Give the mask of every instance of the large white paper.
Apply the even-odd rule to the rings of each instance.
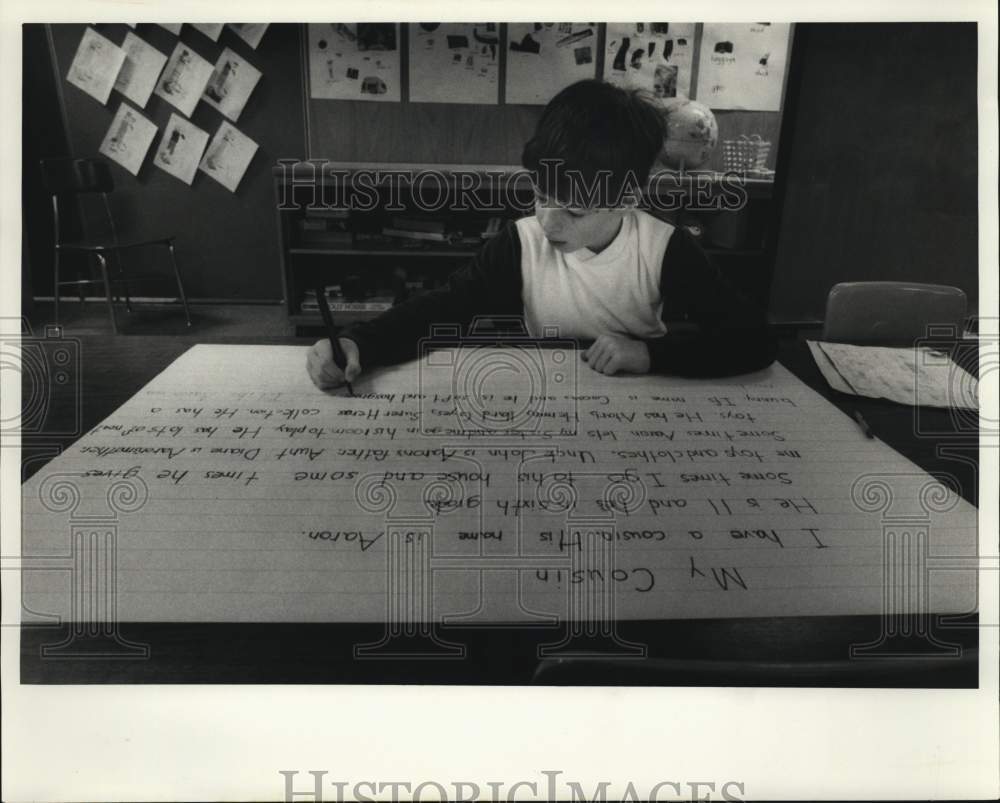
[[[203,101],[221,112],[232,121],[237,121],[245,106],[252,91],[261,77],[261,72],[248,62],[229,48],[225,48],[219,58],[203,95]]]
[[[368,374],[354,384],[357,398],[319,393],[305,374],[306,347],[218,346],[198,345],[23,486],[24,603],[33,613],[69,616],[73,566],[78,600],[112,585],[119,618],[126,621],[385,621],[403,610],[444,622],[538,621],[540,617],[590,618],[611,604],[622,619],[883,613],[884,577],[927,585],[891,597],[909,611],[963,612],[975,607],[976,510],[894,451],[864,436],[850,419],[778,365],[749,376],[707,381],[646,376],[604,377],[582,366],[575,351],[560,349],[456,349],[433,352],[420,361]],[[906,565],[883,571],[888,535],[910,539]],[[114,548],[117,573],[110,577],[80,567],[100,549]]]
[[[782,88],[787,59],[790,25],[786,23],[704,23],[700,49],[697,100],[714,109],[733,109],[771,111],[780,111]]]
[[[397,101],[401,99],[400,84],[399,25],[394,23],[315,23],[309,25],[310,97],[318,99],[347,99],[373,101]]]
[[[692,23],[665,23],[643,22],[639,23],[607,23],[604,73],[606,80],[618,86],[650,90],[656,97],[665,98],[680,96],[689,97],[691,93],[691,80],[696,26]]]
[[[178,42],[162,74],[155,91],[158,96],[162,97],[187,117],[190,117],[203,93],[213,70],[211,64],[182,42]]]
[[[144,108],[155,86],[157,79],[167,61],[167,56],[130,31],[124,40],[123,47],[127,57],[118,75],[114,88],[138,106]]]
[[[883,398],[903,404],[964,409],[978,409],[978,381],[943,353],[929,348],[899,348],[860,346],[848,344],[807,341],[814,359],[829,384],[839,392],[874,398]]]
[[[178,114],[172,113],[154,158],[154,164],[189,185],[193,180],[209,138],[208,133],[197,127]]]
[[[231,191],[235,192],[257,149],[258,144],[227,122],[223,121],[213,138],[199,166],[201,170]]]
[[[84,32],[67,76],[67,81],[104,104],[106,104],[126,57],[126,52],[105,37],[88,27]]]
[[[577,81],[595,77],[598,52],[597,47],[598,24],[590,22],[564,23],[510,23],[507,28],[508,42],[505,97],[508,104],[545,104],[563,88]]]
[[[409,25],[409,100],[415,102],[497,104],[499,100],[499,25],[495,23],[415,23]]]
[[[113,160],[134,175],[138,175],[141,165],[157,131],[156,125],[123,101],[117,111],[99,149],[99,153]]]

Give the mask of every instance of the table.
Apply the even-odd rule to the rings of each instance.
[[[935,648],[920,656],[849,659],[849,647],[879,640],[882,624],[879,616],[833,616],[621,622],[617,633],[622,642],[647,645],[647,659],[619,658],[539,657],[541,648],[560,642],[559,630],[500,628],[478,630],[451,628],[437,634],[441,642],[465,645],[460,658],[443,646],[441,657],[354,658],[354,645],[378,642],[380,627],[361,624],[124,623],[118,631],[122,641],[139,648],[122,650],[132,657],[95,658],[41,658],[42,647],[62,641],[66,627],[27,625],[21,627],[21,676],[24,683],[397,683],[653,685],[941,687],[977,687],[978,674],[978,617],[934,622],[931,640],[956,646],[958,655],[946,658]],[[25,434],[22,463],[24,480],[115,410],[188,348],[203,340],[193,337],[87,337],[72,340],[79,352],[79,381],[50,388],[44,424]],[[782,342],[778,359],[797,377],[849,414],[856,410],[869,422],[872,433],[930,473],[950,476],[958,494],[977,504],[978,433],[944,410],[913,409],[888,402],[843,395],[829,389],[802,340],[788,340]],[[261,345],[309,345],[313,339],[277,338],[251,341]],[[928,639],[911,638],[915,650],[927,652]],[[968,348],[957,356],[975,373]],[[212,343],[248,343],[247,339],[217,338]],[[25,376],[25,393],[36,391]]]

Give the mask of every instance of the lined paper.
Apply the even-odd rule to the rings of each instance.
[[[375,622],[393,618],[478,623],[550,621],[552,617],[589,620],[612,614],[623,619],[870,614],[884,611],[886,575],[909,586],[896,604],[915,612],[961,613],[975,608],[976,509],[887,446],[865,437],[853,421],[777,364],[752,375],[708,382],[656,376],[605,377],[590,370],[571,349],[465,348],[436,351],[410,364],[365,374],[354,386],[357,397],[318,392],[305,373],[306,348],[198,345],[189,350],[112,415],[23,485],[24,605],[32,613],[75,617],[103,593],[122,621],[304,621]],[[905,549],[887,575],[884,556],[902,543]],[[105,564],[97,553],[114,549]]]
[[[815,362],[832,388],[841,392],[873,398],[883,398],[903,404],[929,406],[953,409],[978,409],[978,380],[958,365],[946,353],[923,347],[908,348],[869,346],[812,341],[807,341]]]

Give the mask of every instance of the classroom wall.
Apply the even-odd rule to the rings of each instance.
[[[829,288],[837,281],[883,279],[941,280],[962,287],[974,302],[977,297],[976,31],[973,24],[808,24],[796,26],[795,50],[800,51],[799,99],[790,122],[788,181],[772,284],[771,313],[777,321],[820,320]],[[227,43],[246,55],[264,73],[238,125],[261,146],[235,196],[202,174],[190,188],[147,162],[137,178],[112,164],[119,187],[115,209],[139,233],[174,231],[189,293],[193,298],[280,299],[282,294],[270,168],[276,159],[305,157],[368,161],[518,163],[521,146],[540,112],[540,106],[459,107],[441,104],[394,104],[307,100],[302,77],[301,26],[271,25],[256,53],[226,30],[217,44],[186,25],[180,37],[212,62]],[[74,156],[95,155],[117,105],[116,92],[106,108],[64,81],[84,25],[56,25],[52,26],[56,70],[65,101],[66,136]],[[741,130],[757,130],[777,141],[779,115],[757,112],[717,112],[722,138]],[[45,248],[32,247],[32,279],[36,295],[52,292]],[[156,25],[140,25],[137,32],[168,55],[176,38]],[[222,116],[200,103],[192,122],[213,133]],[[145,110],[162,128],[172,108],[154,95]],[[98,25],[101,33],[120,43],[128,29],[123,25]],[[42,47],[45,38],[25,35],[25,49]],[[36,68],[45,59],[25,52]]]
[[[466,164],[520,165],[523,146],[532,134],[544,107],[540,105],[506,104],[505,89],[501,81],[499,105],[481,105],[422,103],[386,103],[340,100],[308,99],[307,133],[310,158],[380,163],[391,162]],[[719,130],[719,141],[756,134],[773,144],[767,166],[774,169],[782,115],[777,112],[717,110],[715,114]],[[597,26],[596,75],[604,75],[606,27],[601,23]],[[500,25],[499,70],[504,75],[508,50],[507,25]],[[693,84],[697,90],[701,27],[699,23],[695,40]],[[702,168],[724,170],[721,145]],[[401,86],[405,98],[409,87],[408,58],[401,59]],[[402,53],[407,53],[408,41],[407,25],[400,25]]]
[[[170,232],[177,234],[178,255],[190,298],[249,300],[281,299],[282,293],[270,168],[278,158],[312,158],[344,161],[519,164],[521,150],[541,114],[542,106],[471,106],[444,104],[306,100],[302,64],[302,25],[271,25],[255,53],[227,30],[216,43],[185,25],[180,38],[211,62],[227,44],[249,58],[264,74],[237,125],[261,145],[235,196],[201,173],[190,188],[152,165],[149,156],[137,179],[116,164],[110,164],[117,184],[114,208],[124,223],[123,229],[140,235]],[[25,50],[37,51],[36,60],[52,62],[61,93],[69,151],[79,157],[95,155],[121,98],[116,92],[104,107],[65,80],[85,25],[51,25],[54,52],[49,54],[42,26],[26,26]],[[718,111],[720,139],[756,132],[777,144],[781,114],[769,112]],[[177,38],[155,25],[143,24],[136,32],[169,56]],[[191,122],[213,134],[222,118],[217,111],[199,103]],[[51,294],[51,258],[31,270],[36,295]],[[173,109],[154,94],[144,111],[162,131]],[[96,30],[120,45],[129,29],[125,25],[100,24]],[[50,224],[48,208],[31,210],[46,230]],[[146,294],[172,294],[169,284],[161,289],[150,286]],[[706,167],[721,168],[721,147]],[[33,153],[24,173],[28,178],[39,157]],[[43,124],[58,125],[57,117],[46,111]],[[56,94],[54,85],[38,89],[49,98]],[[403,58],[403,81],[406,86],[407,68]]]
[[[52,64],[45,25],[36,24],[23,26],[22,71],[22,190],[22,309],[27,313],[40,284],[46,291],[51,292],[53,252],[51,197],[47,195],[37,179],[38,162],[43,156],[64,157],[69,155],[69,144],[62,114],[57,83]]]
[[[236,126],[260,145],[235,195],[201,172],[190,187],[153,165],[148,155],[137,178],[109,160],[116,184],[113,207],[120,230],[142,236],[173,232],[177,237],[177,256],[189,297],[243,300],[281,299],[282,293],[271,168],[278,158],[301,158],[305,150],[303,102],[299,60],[299,25],[271,24],[256,52],[227,29],[216,43],[188,25],[183,27],[180,38],[213,64],[225,46],[232,47],[264,73]],[[58,74],[64,96],[70,148],[75,157],[95,156],[122,97],[114,91],[106,107],[64,80],[86,26],[65,24],[51,26]],[[137,27],[137,34],[169,56],[178,38],[156,25],[146,24]],[[198,103],[190,122],[213,135],[224,116],[204,103]],[[174,108],[154,94],[143,112],[163,131]],[[99,24],[96,30],[120,45],[129,29],[126,25]],[[139,289],[142,295],[171,295],[176,293],[172,280],[158,287],[150,283]],[[51,276],[35,272],[37,295],[51,293]]]
[[[468,164],[520,165],[523,146],[532,134],[544,107],[520,105],[482,106],[424,103],[378,103],[345,100],[341,101],[310,100],[310,145],[313,158],[377,163],[396,162]],[[769,166],[773,169],[780,129],[780,113],[718,110],[714,112],[719,128],[719,141],[736,138],[742,134],[756,133],[772,143]],[[722,147],[717,147],[703,169],[723,170]]]
[[[965,291],[973,305],[978,298],[977,111],[977,44],[975,23],[897,24],[798,24],[795,45],[801,59],[797,105],[788,112],[791,135],[786,187],[771,295],[771,312],[776,321],[820,320],[828,291],[837,281],[906,280],[956,285]]]

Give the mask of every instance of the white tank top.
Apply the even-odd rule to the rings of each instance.
[[[522,252],[521,264],[523,283],[522,295],[528,332],[533,337],[553,336],[592,339],[604,334],[628,335],[639,339],[661,336],[667,331],[661,320],[663,302],[659,287],[664,254],[675,227],[640,210],[625,214],[619,233],[609,246],[598,254],[585,248],[568,254],[560,252],[548,242],[535,216],[516,221]]]

